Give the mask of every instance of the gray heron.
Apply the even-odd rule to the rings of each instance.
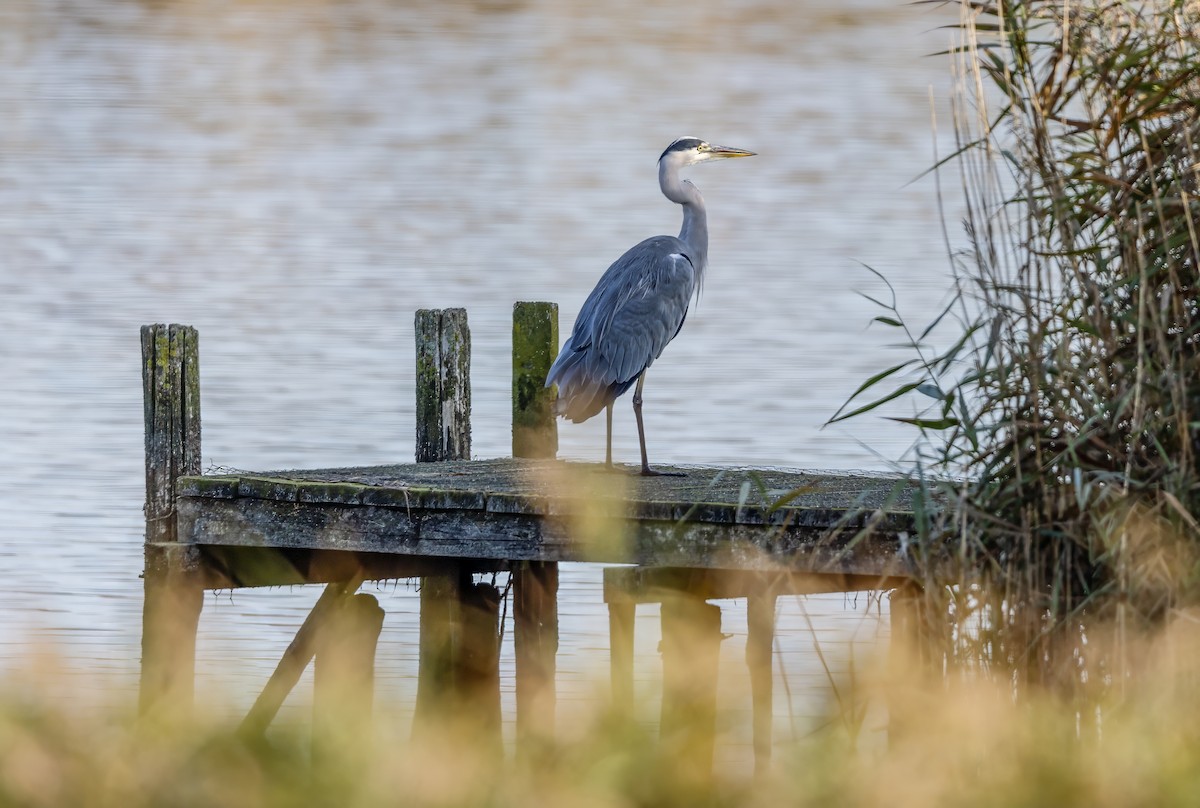
[[[683,208],[683,223],[678,237],[665,235],[650,237],[630,249],[607,269],[582,306],[572,332],[549,371],[545,386],[559,385],[555,413],[579,424],[606,409],[606,466],[612,468],[612,410],[614,401],[635,385],[633,402],[641,453],[641,474],[646,476],[662,474],[649,468],[642,415],[642,394],[646,371],[682,328],[693,294],[698,294],[707,264],[708,233],[705,203],[697,187],[678,175],[683,167],[711,160],[753,156],[753,151],[712,145],[694,137],[681,137],[669,145],[658,160],[659,185],[665,197]]]

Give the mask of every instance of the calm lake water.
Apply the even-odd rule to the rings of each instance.
[[[0,6],[0,438],[0,562],[10,575],[0,594],[0,670],[20,667],[35,648],[54,647],[72,698],[136,689],[141,598],[142,420],[137,327],[148,322],[187,322],[200,330],[204,466],[250,469],[402,462],[413,454],[412,314],[420,307],[466,306],[473,331],[474,451],[482,458],[509,452],[509,317],[515,300],[557,300],[563,332],[607,263],[644,236],[678,230],[679,213],[657,190],[654,160],[671,139],[688,134],[757,151],[758,158],[697,168],[692,176],[707,198],[713,243],[704,296],[647,381],[646,413],[652,461],[884,469],[911,437],[879,418],[820,430],[849,392],[892,358],[891,333],[866,327],[877,311],[857,293],[884,294],[862,263],[892,278],[908,314],[922,323],[944,298],[949,276],[934,181],[921,173],[953,145],[948,129],[949,70],[941,51],[958,12],[888,0],[556,3],[485,0],[473,3],[8,0]],[[876,653],[887,630],[878,602],[834,596],[781,603],[780,739],[812,731],[830,699],[829,678],[812,645],[818,642],[835,677]],[[199,690],[241,707],[252,699],[318,592],[299,588],[209,595],[200,627]],[[598,567],[570,566],[563,571],[561,686],[564,700],[587,700],[607,667],[607,638]],[[381,691],[402,701],[415,689],[415,588],[402,582],[369,587],[388,612],[378,665]],[[725,698],[735,719],[750,707],[740,679],[745,604],[726,603]],[[656,610],[640,610],[638,678],[652,698],[658,674]],[[559,431],[563,457],[600,458],[604,441],[603,418]],[[625,401],[616,410],[615,453],[631,463],[638,452],[633,418]],[[511,639],[506,637],[505,692],[511,701]],[[957,199],[951,186],[945,206],[953,238]],[[289,709],[304,709],[303,687]]]

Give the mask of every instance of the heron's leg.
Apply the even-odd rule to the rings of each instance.
[[[642,414],[642,392],[644,384],[645,371],[638,379],[633,398],[633,407],[638,430],[641,455],[641,476],[687,476],[680,472],[660,472],[649,469]]]
[[[611,401],[607,404],[606,411],[606,468],[612,470],[612,430],[613,402]]]

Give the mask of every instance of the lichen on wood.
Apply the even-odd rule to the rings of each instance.
[[[470,339],[466,309],[418,310],[415,319],[416,375],[416,461],[421,462],[469,459],[471,450]]]
[[[146,542],[170,541],[175,537],[174,518],[175,482],[180,476],[200,474],[200,408],[198,372],[198,339],[196,329],[187,326],[154,324],[142,327],[140,337],[142,354],[145,432],[146,518]]]
[[[553,413],[554,389],[546,387],[545,380],[558,348],[558,304],[546,302],[516,302],[513,313],[512,354],[513,457],[545,458],[554,457],[558,449],[556,420]]]

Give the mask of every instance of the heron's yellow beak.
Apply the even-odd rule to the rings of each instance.
[[[722,146],[710,145],[708,151],[710,157],[715,158],[730,158],[754,156],[757,153],[742,149]]]

